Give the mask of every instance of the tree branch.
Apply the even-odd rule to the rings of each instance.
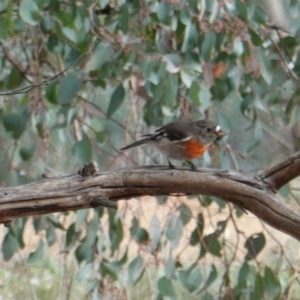
[[[299,176],[300,174],[300,152],[297,152],[291,156],[283,162],[279,163],[272,167],[264,171],[258,175],[258,178],[270,186],[276,192],[283,186],[293,179]]]
[[[167,167],[158,166],[142,167],[93,174],[94,169],[91,173],[88,164],[76,174],[64,177],[50,176],[44,176],[44,179],[38,182],[16,187],[4,188],[0,190],[0,223],[8,224],[12,220],[20,217],[96,207],[100,205],[114,207],[117,200],[149,195],[153,196],[179,194],[191,195],[196,194],[215,196],[239,206],[251,212],[263,221],[283,232],[287,233],[300,241],[300,215],[289,209],[277,200],[274,191],[300,174],[300,152],[295,154],[285,161],[265,171],[256,177],[252,177],[233,171],[224,171],[213,169],[202,169],[193,170],[182,168],[171,169]],[[86,174],[94,175],[89,177],[82,177]]]

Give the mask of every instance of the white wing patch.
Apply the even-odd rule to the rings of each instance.
[[[216,127],[216,132],[219,132],[221,128],[220,127],[218,124]]]
[[[185,138],[180,140],[174,140],[170,142],[173,143],[184,142],[189,140],[193,137],[189,136]]]
[[[173,139],[174,140],[170,139],[170,138],[169,134],[165,132],[162,130],[163,131],[158,131],[160,132],[155,133],[149,137],[150,141],[152,139],[156,140],[160,140],[164,138],[168,139],[168,142],[171,143],[177,143],[187,141],[191,139],[192,137],[193,136],[188,136],[182,139],[177,140]]]

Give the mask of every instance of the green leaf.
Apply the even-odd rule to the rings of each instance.
[[[23,20],[25,22],[33,26],[37,25],[39,21],[40,17],[40,12],[38,7],[35,1],[31,0],[21,0],[21,2],[19,8],[19,12],[20,16]]]
[[[273,80],[274,74],[274,70],[272,67],[272,65],[269,56],[262,52],[261,53],[261,65],[260,63],[262,77],[263,77],[265,81],[268,85],[272,85],[271,84]]]
[[[180,215],[179,217],[183,224],[185,225],[191,220],[192,214],[191,210],[190,209],[187,205],[183,204],[182,205],[178,207],[179,212],[180,210]]]
[[[109,211],[109,235],[111,242],[111,246],[110,248],[113,254],[116,250],[117,250],[122,240],[124,235],[123,230],[123,225],[121,221],[120,216],[116,215],[116,213],[111,211]]]
[[[161,79],[157,84],[149,83],[150,90],[152,93],[152,97],[155,99],[161,99],[162,95],[163,97],[163,92],[165,91],[165,87],[166,83],[164,78],[161,78]],[[155,73],[155,75],[158,75],[158,73]],[[154,74],[153,72],[152,74]],[[146,85],[145,87],[147,87]],[[150,94],[151,96],[151,93]]]
[[[40,24],[42,30],[44,34],[51,33],[51,31],[55,29],[55,28],[54,24],[55,25],[54,21],[51,20],[51,18],[45,15],[43,15]]]
[[[192,269],[187,271],[180,271],[179,276],[181,282],[185,288],[190,293],[191,293],[198,289],[202,280],[202,276],[200,271],[197,267],[196,269]]]
[[[100,255],[103,254],[106,248],[106,241],[105,243],[104,239],[100,238],[98,238],[96,246],[97,248],[97,250]]]
[[[256,257],[259,253],[264,247],[266,242],[265,237],[263,233],[258,233],[260,234],[255,234],[248,238],[245,243],[244,246],[248,251],[245,257],[246,260],[250,260]]]
[[[31,144],[33,145],[26,147],[22,147],[20,150],[20,157],[25,161],[29,161],[33,156],[35,152],[36,148],[36,144],[34,143]]]
[[[167,225],[166,232],[166,237],[171,243],[172,249],[176,248],[178,244],[182,234],[183,226],[182,222],[176,215],[172,214],[170,219]]]
[[[281,285],[278,279],[278,278],[271,269],[267,266],[266,265],[265,269],[263,281],[264,290],[267,295],[268,298],[270,299],[274,299],[278,296],[280,295]]]
[[[191,86],[188,93],[188,97],[191,101],[194,104],[198,107],[199,107],[201,112],[203,113],[206,111],[210,104],[211,95],[209,90],[205,85],[201,85],[197,82],[194,81]]]
[[[199,233],[197,229],[198,228],[194,229],[190,237],[190,242],[189,242],[191,246],[195,246],[195,245],[199,244],[200,240],[200,238]]]
[[[157,15],[160,21],[165,24],[168,25],[169,21],[169,17],[171,12],[171,8],[170,4],[167,3],[162,1],[163,2],[159,2],[157,9]]]
[[[46,246],[43,241],[42,238],[41,240],[40,238],[38,247],[35,252],[31,252],[27,260],[27,263],[34,263],[40,260],[44,255],[45,250]]]
[[[77,41],[78,34],[76,31],[71,28],[67,27],[63,27],[62,30],[63,33],[67,39],[74,43],[78,42]]]
[[[199,83],[194,81],[189,89],[189,91],[187,95],[189,99],[194,105],[199,106],[200,104],[200,85]]]
[[[263,278],[258,274],[256,274],[255,279],[254,287],[251,292],[249,299],[250,300],[263,299],[264,294],[263,292],[264,286],[262,285],[263,281]]]
[[[186,26],[184,34],[184,40],[181,49],[181,51],[185,53],[186,52],[192,51],[196,43],[198,35],[197,31],[193,23],[189,22]]]
[[[188,69],[184,67],[183,66],[180,70],[181,81],[182,81],[187,88],[190,88],[192,84],[195,80],[196,79],[194,74]]]
[[[100,69],[104,64],[110,60],[114,52],[112,47],[110,43],[106,42],[100,42],[95,48],[93,52],[93,54],[91,58],[87,64],[86,69],[89,73],[91,71]]]
[[[38,121],[36,124],[36,129],[40,138],[43,139],[45,139],[46,135],[45,127],[43,122],[42,121]]]
[[[244,97],[241,103],[240,108],[241,111],[243,115],[247,118],[247,117],[249,110],[253,108],[253,98],[249,95],[245,97]]]
[[[175,273],[175,262],[174,260],[170,255],[165,266],[165,270],[166,278],[168,279],[172,279],[174,277]]]
[[[181,57],[179,55],[175,54],[167,54],[163,56],[163,61],[166,62],[166,67],[167,71],[173,74],[178,73],[180,69],[179,66],[181,65],[182,61]]]
[[[57,216],[52,215],[48,215],[46,218],[46,222],[52,224],[54,227],[62,230],[65,231],[64,227],[62,225],[59,220]]]
[[[248,21],[247,7],[244,2],[240,1],[241,0],[236,0],[235,5],[236,5],[236,9],[239,16],[243,21]]]
[[[73,246],[79,237],[79,232],[78,234],[75,230],[75,223],[72,223],[67,230],[66,235],[66,248],[69,249]]]
[[[144,270],[143,260],[141,256],[139,255],[133,260],[132,260],[128,266],[128,274],[129,278],[132,283],[136,283],[138,281],[142,274]]]
[[[6,10],[7,9],[9,4],[10,4],[10,1],[8,0],[2,0],[0,3],[0,10],[3,11],[1,10]]]
[[[92,274],[93,268],[93,264],[91,263],[87,263],[89,264],[85,264],[77,274],[76,276],[76,280],[80,281],[87,280],[90,276]]]
[[[58,88],[57,84],[56,83],[52,83],[45,87],[46,97],[47,101],[48,101],[53,104],[58,104],[57,88]]]
[[[82,88],[82,73],[80,72],[71,72],[73,73],[69,73],[66,77],[62,78],[58,87],[58,102],[62,105],[67,105],[71,104],[78,91]]]
[[[92,247],[95,241],[96,241],[98,226],[99,228],[99,221],[98,214],[96,213],[93,218],[89,223],[86,230],[86,235],[84,239],[86,243]]]
[[[187,8],[183,7],[180,11],[180,21],[185,25],[189,24],[191,21],[191,17],[190,13],[189,8]]]
[[[37,218],[34,218],[33,221],[33,225],[35,232],[36,233],[37,233],[42,230],[44,229],[45,221],[46,217],[45,216],[41,216]]]
[[[215,300],[215,298],[211,295],[207,293],[205,293],[201,298],[201,300]]]
[[[218,233],[224,232],[225,229],[227,224],[227,220],[223,221],[219,221],[217,224],[217,229]]]
[[[84,134],[82,140],[78,142],[76,142],[73,148],[73,151],[76,156],[81,163],[86,163],[92,161],[92,158],[93,150],[91,142],[89,138],[86,134]]]
[[[253,44],[254,45],[258,47],[262,46],[263,42],[263,40],[261,38],[252,28],[248,27],[248,31],[250,35],[251,39],[251,40]]]
[[[9,230],[5,236],[3,241],[2,244],[2,251],[4,260],[7,261],[11,259],[13,255],[19,247],[16,237],[14,236],[10,230]]]
[[[177,97],[179,84],[178,79],[178,75],[176,74],[171,74],[167,73],[166,79],[162,82],[163,87],[163,91],[161,96],[160,98],[160,102],[165,105],[168,106],[175,106],[177,103]]]
[[[154,215],[150,223],[150,227],[149,231],[150,235],[150,240],[151,242],[150,247],[156,249],[159,243],[161,235],[161,227],[160,222],[156,215]]]
[[[127,34],[129,26],[129,14],[128,9],[126,5],[124,5],[122,6],[121,15],[119,19],[119,26],[121,30],[124,34]]]
[[[202,248],[206,250],[210,253],[218,257],[221,257],[221,252],[222,248],[218,240],[217,241],[218,233],[217,231],[213,233],[205,236],[203,239],[203,244],[206,246]],[[203,257],[202,252],[201,253],[200,257]],[[203,252],[204,253],[207,251]]]
[[[158,62],[154,60],[153,60],[149,62],[145,62],[143,68],[145,79],[146,79],[154,85],[154,87],[161,84],[166,75],[166,69],[167,63],[163,61],[164,62]],[[144,86],[147,87],[147,85]]]
[[[208,0],[210,1],[205,1],[207,6],[207,10],[205,11],[209,12],[209,23],[213,23],[213,22],[216,18],[218,16],[219,8],[219,2],[216,0]]]
[[[209,88],[202,84],[200,90],[200,102],[201,104],[199,108],[202,113],[204,114],[205,112],[209,107],[211,103],[211,94]]]
[[[82,228],[82,225],[83,223],[87,218],[89,211],[89,209],[81,209],[83,210],[78,210],[76,213],[75,231],[75,232],[79,232]]]
[[[119,277],[124,275],[120,273],[122,267],[127,261],[127,250],[124,254],[124,255],[119,261],[105,262],[105,263],[101,265],[104,266],[103,271],[103,275],[107,275],[111,276],[114,280],[117,280]]]
[[[95,132],[95,137],[98,143],[104,143],[106,138],[106,135],[104,131],[99,131]]]
[[[89,262],[91,262],[93,258],[93,248],[87,242],[83,242],[76,248],[75,252],[75,256],[79,264],[80,263],[84,261]]]
[[[132,237],[136,235],[138,231],[139,227],[139,223],[137,218],[135,217],[133,217],[131,222],[132,224],[132,225],[130,229],[130,233]]]
[[[139,227],[136,234],[134,238],[137,243],[144,243],[148,241],[149,240],[149,236],[147,231],[143,228]]]
[[[9,75],[6,80],[7,82],[6,86],[8,90],[14,89],[20,86],[24,80],[24,78],[20,72],[16,67],[12,67]]]
[[[103,269],[102,274],[105,276],[109,275],[110,276],[115,280],[117,280],[119,275],[120,275],[120,271],[121,267],[116,261],[111,261],[113,262],[106,262],[101,266]]]
[[[26,125],[28,120],[28,113],[26,110],[22,113],[9,113],[4,115],[3,120],[3,124],[6,130],[13,133],[12,134],[14,139],[18,140],[26,129]]]
[[[56,239],[56,234],[55,227],[53,226],[49,226],[46,230],[46,237],[48,245],[50,246],[54,245],[57,240]]]
[[[110,118],[121,105],[123,103],[125,96],[125,92],[124,88],[122,84],[120,84],[115,90],[112,95],[110,101],[109,106],[107,112],[107,118]]]
[[[198,244],[200,242],[200,238],[202,237],[204,225],[204,221],[203,214],[201,213],[199,213],[197,217],[197,226],[192,233],[190,239],[190,245],[194,246]]]
[[[25,246],[25,244],[23,240],[24,232],[25,227],[27,219],[25,216],[14,221],[12,225],[11,224],[11,229],[12,229],[17,240],[19,247],[23,249]]]
[[[216,275],[218,275],[217,270],[214,264],[212,264],[211,269],[211,270],[207,279],[204,285],[198,292],[198,294],[202,293],[205,290],[216,280],[218,276]]]
[[[176,233],[177,217],[174,215],[172,215],[167,225],[166,232],[166,236],[168,240],[172,240],[176,239],[177,231]]]
[[[87,294],[92,294],[93,290],[94,292],[98,292],[97,289],[98,291],[99,283],[99,279],[96,277],[92,278],[94,279],[89,279],[88,277],[87,288],[86,287]],[[95,293],[91,299],[97,299],[101,300],[100,295],[95,296],[94,297]]]
[[[165,277],[163,277],[159,279],[157,285],[158,290],[163,296],[170,297],[175,297],[175,293],[173,285],[171,280],[170,280]]]
[[[200,52],[202,57],[205,61],[209,61],[211,60],[211,56],[214,50],[216,40],[216,36],[214,32],[213,31],[209,31],[209,32],[205,34],[204,40],[202,46],[201,44]]]
[[[196,74],[198,73],[199,74],[203,73],[203,69],[201,63],[201,61],[199,57],[200,56],[193,52],[188,52],[186,53],[185,54],[185,66],[190,69],[190,70]]]
[[[239,281],[243,281],[247,280],[248,277],[250,272],[249,263],[248,265],[247,261],[244,261],[244,262],[241,268],[240,267],[239,276]]]

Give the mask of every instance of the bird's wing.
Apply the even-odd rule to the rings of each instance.
[[[189,140],[191,137],[188,133],[183,130],[183,124],[180,123],[182,122],[174,122],[167,125],[156,130],[155,134],[162,137],[165,137],[170,140],[168,141],[175,142],[180,142]]]

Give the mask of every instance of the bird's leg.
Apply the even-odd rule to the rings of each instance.
[[[166,160],[168,160],[168,164],[169,168],[174,169],[175,168],[174,164],[173,166],[169,159]]]
[[[191,170],[196,170],[196,166],[191,162],[189,161],[185,161],[191,166]]]

